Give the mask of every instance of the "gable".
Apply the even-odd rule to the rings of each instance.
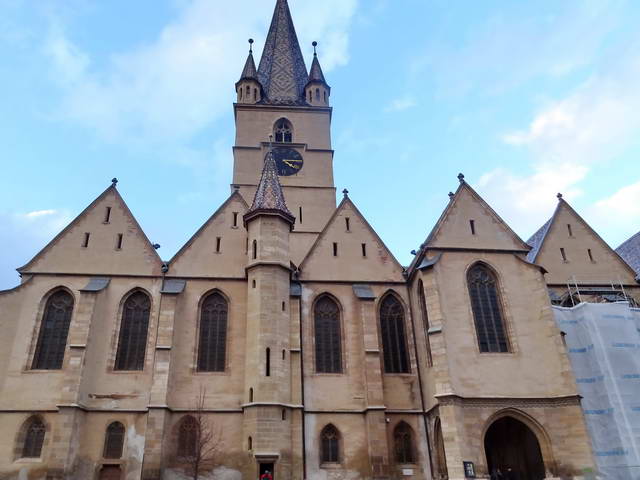
[[[491,250],[528,251],[529,247],[519,237],[468,184],[462,183],[458,191],[438,222],[427,242],[427,248],[453,248]]]
[[[582,218],[567,202],[561,200],[556,211],[542,243],[539,247],[539,252],[536,258],[536,263],[545,267],[548,271],[547,280],[548,284],[566,284],[568,280],[574,277],[577,283],[588,284],[635,284],[635,273],[620,257]]]
[[[238,193],[234,193],[207,221],[174,257],[170,262],[169,276],[217,277],[221,278],[238,277],[243,278],[245,274],[245,267],[247,263],[246,248],[247,233],[243,223],[243,215],[248,211],[248,206],[244,200]]]
[[[26,265],[18,270],[22,273],[69,273],[99,275],[131,274],[140,275],[159,275],[162,263],[158,255],[115,187],[111,186],[102,194]]]
[[[398,262],[356,207],[349,198],[345,198],[336,211],[300,266],[302,280],[318,280],[360,282],[380,281],[397,282],[404,281],[403,274],[403,268]],[[337,255],[334,255],[334,244],[336,245]]]

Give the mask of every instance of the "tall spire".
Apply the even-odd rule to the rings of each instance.
[[[253,203],[251,207],[244,217],[245,224],[251,219],[261,214],[273,215],[277,215],[282,217],[292,225],[296,219],[287,207],[282,187],[280,183],[276,164],[271,146],[264,163],[261,179],[258,185],[254,198]]]
[[[308,79],[307,71],[294,26],[287,0],[277,0],[274,14],[258,70],[258,78],[263,87],[266,98],[266,103],[279,104],[304,104],[304,89]]]
[[[326,81],[321,67],[318,58],[316,48],[318,44],[315,40],[313,43],[314,51],[314,56],[308,79],[308,83],[315,82],[313,81],[324,83],[326,86]]]
[[[249,39],[250,48],[248,57],[245,64],[240,80],[247,79],[258,80],[257,76],[257,72],[253,55],[252,46],[254,42],[254,39]]]

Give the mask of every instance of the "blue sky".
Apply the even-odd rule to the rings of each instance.
[[[640,2],[629,0],[444,1],[438,0],[289,0],[309,66],[312,40],[320,41],[319,55],[332,91],[336,187],[350,189],[351,196],[401,262],[407,264],[440,215],[460,171],[525,240],[552,214],[558,191],[615,247],[640,228]],[[110,184],[111,177],[118,177],[120,191],[151,240],[161,244],[161,256],[168,259],[228,196],[232,164],[234,86],[246,58],[247,38],[255,37],[258,56],[271,18],[273,0],[247,0],[239,4],[214,0],[38,0],[0,0],[0,158],[2,169],[0,196],[0,290],[18,284],[15,268],[23,264]]]

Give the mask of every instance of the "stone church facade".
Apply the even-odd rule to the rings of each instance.
[[[580,478],[594,471],[593,457],[574,378],[553,313],[545,274],[567,266],[544,257],[544,267],[531,260],[531,249],[461,177],[445,211],[407,268],[400,265],[347,194],[336,207],[331,138],[330,89],[316,55],[308,73],[286,0],[278,0],[259,68],[250,53],[237,87],[233,182],[229,198],[170,261],[162,261],[118,192],[116,180],[28,264],[20,268],[21,286],[0,293],[0,432],[0,479],[187,479],[199,446],[196,433],[206,425],[216,439],[215,457],[204,462],[200,478],[253,479],[270,469],[275,479],[462,479],[473,472],[480,478],[497,469],[518,471],[522,479]],[[630,289],[636,281],[616,254],[599,242],[608,259],[590,267],[622,271]],[[588,244],[593,230],[579,227]],[[544,241],[554,246],[552,233]]]

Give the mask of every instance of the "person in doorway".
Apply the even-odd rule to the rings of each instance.
[[[260,476],[260,480],[273,480],[273,476],[272,476],[270,471],[266,469],[265,473]]]

